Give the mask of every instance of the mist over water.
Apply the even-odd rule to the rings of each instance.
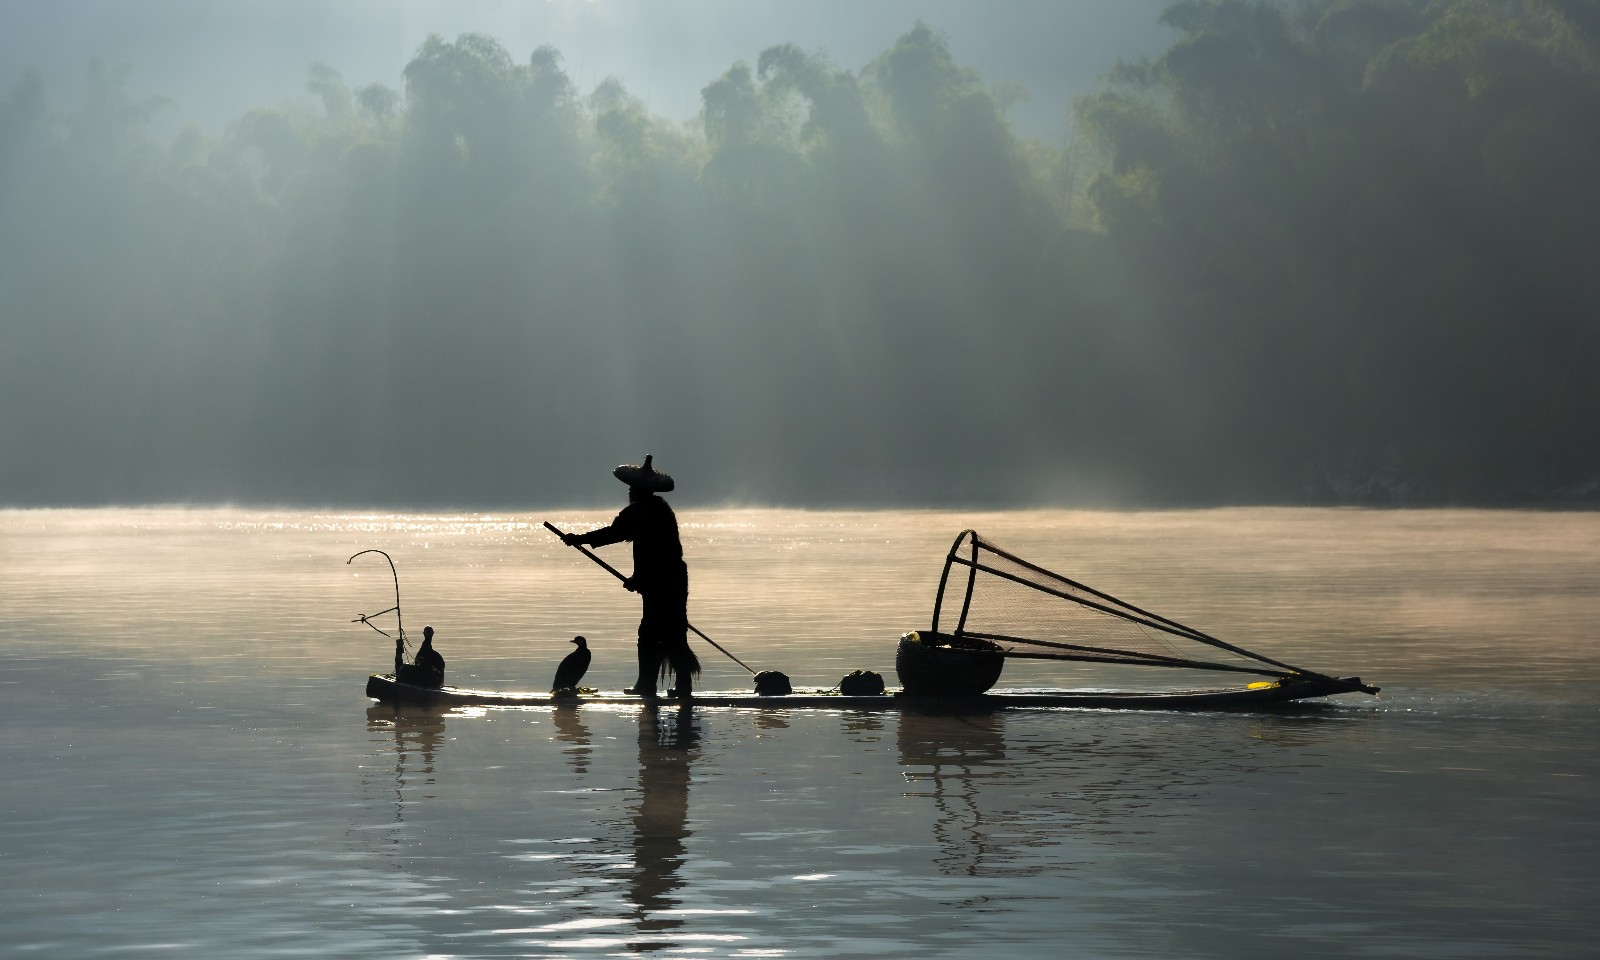
[[[1597,419],[1595,281],[1600,35],[1593,3],[1333,2],[1128,4],[826,5],[804,16],[781,4],[538,4],[469,15],[434,4],[275,4],[272,14],[218,8],[189,34],[176,1],[146,5],[12,5],[0,54],[0,404],[0,503],[21,504],[220,502],[498,507],[602,500],[606,468],[653,453],[689,502],[806,505],[1589,504],[1600,488],[1600,453],[1584,439]]]
[[[396,559],[409,634],[432,624],[452,682],[501,689],[541,689],[577,631],[592,639],[594,685],[613,690],[631,680],[638,600],[539,526],[602,523],[601,511],[458,514],[212,509],[0,510],[0,757],[4,762],[0,938],[23,956],[155,955],[223,960],[308,951],[320,957],[577,957],[698,951],[717,957],[1017,956],[1105,958],[1459,956],[1579,957],[1596,937],[1596,694],[1600,516],[1506,511],[1215,510],[1142,512],[682,510],[693,622],[749,664],[788,672],[800,688],[830,687],[851,669],[879,669],[894,687],[893,646],[900,632],[924,625],[953,532],[969,525],[1022,556],[1262,653],[1367,679],[1384,693],[1250,714],[1049,710],[949,716],[911,712],[609,707],[395,711],[361,695],[367,673],[389,668],[391,643],[351,619],[394,602],[388,564],[358,549],[386,548]],[[1140,679],[1082,664],[1011,663],[999,686],[1135,686]],[[696,639],[707,672],[701,688],[749,691],[750,675]]]

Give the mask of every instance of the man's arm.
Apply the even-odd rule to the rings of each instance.
[[[582,534],[563,534],[563,540],[568,546],[579,545],[599,547],[633,539],[631,517],[628,508],[624,508],[610,525]]]

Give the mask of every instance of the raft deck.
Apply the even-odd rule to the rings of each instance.
[[[1355,691],[1361,686],[1359,678],[1310,678],[1251,689],[1142,692],[1087,691],[1001,691],[969,696],[911,696],[901,692],[870,696],[848,696],[826,691],[803,691],[777,697],[743,692],[715,691],[696,692],[688,702],[707,708],[799,709],[857,711],[987,712],[1012,709],[1249,710]],[[366,682],[366,696],[379,702],[447,707],[478,706],[553,707],[564,706],[637,706],[645,703],[670,704],[685,702],[670,697],[646,698],[609,691],[560,696],[530,692],[500,692],[453,687],[427,688],[401,683],[391,675],[371,675]]]

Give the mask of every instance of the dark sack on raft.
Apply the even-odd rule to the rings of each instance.
[[[885,693],[885,683],[881,675],[873,671],[863,671],[857,670],[846,676],[840,681],[839,688],[841,695],[850,696],[877,696]]]
[[[776,671],[764,671],[755,675],[755,686],[757,694],[763,696],[782,696],[792,693],[792,688],[789,678],[783,673]]]

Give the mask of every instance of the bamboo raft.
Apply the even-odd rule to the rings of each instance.
[[[696,692],[691,699],[647,698],[606,691],[589,694],[561,694],[478,690],[448,686],[440,688],[417,687],[397,681],[392,675],[371,675],[366,682],[366,696],[383,703],[446,708],[480,706],[543,708],[590,706],[632,706],[688,703],[698,707],[779,710],[962,712],[982,713],[1018,709],[1109,709],[1173,711],[1240,711],[1276,708],[1288,703],[1359,690],[1359,678],[1318,678],[1232,690],[1135,692],[1093,691],[1004,691],[965,695],[913,695],[903,691],[873,696],[848,696],[820,690],[776,696],[727,691]]]
[[[710,708],[797,709],[860,711],[986,712],[1013,709],[1099,709],[1189,711],[1253,710],[1346,693],[1379,693],[1356,677],[1341,677],[1293,665],[1246,649],[1137,606],[1018,557],[969,529],[958,535],[946,557],[929,629],[904,634],[896,651],[895,668],[903,690],[859,696],[860,687],[841,682],[851,693],[827,690],[793,693],[783,674],[757,672],[691,624],[687,628],[752,673],[759,692],[701,691],[684,701],[607,692],[510,692],[416,685],[406,670],[397,574],[393,608],[357,619],[388,637],[371,618],[395,613],[395,672],[367,678],[367,697],[385,703],[442,707],[473,706],[540,707],[581,706],[625,706],[682,702]],[[1184,670],[1227,674],[1237,682],[1254,676],[1243,688],[1152,691],[1064,690],[1025,689],[991,692],[1007,661],[1069,661],[1161,671]],[[580,546],[579,551],[622,581],[624,575]],[[781,678],[779,687],[763,685],[764,678]],[[884,690],[882,679],[874,674],[874,690]]]

